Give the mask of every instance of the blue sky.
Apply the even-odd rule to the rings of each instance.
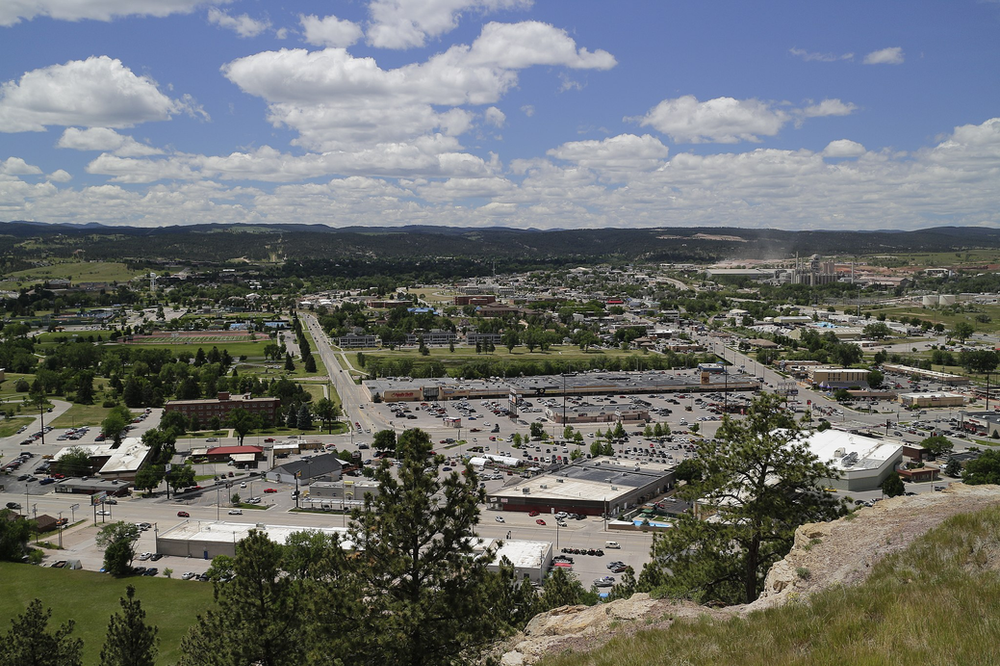
[[[889,2],[533,2],[529,0],[370,0],[353,2],[145,0],[20,0],[0,4],[0,220],[144,226],[209,223],[301,223],[351,226],[426,224],[535,228],[721,226],[803,229],[910,229],[947,224],[996,226],[1000,212],[1000,2],[968,0]]]

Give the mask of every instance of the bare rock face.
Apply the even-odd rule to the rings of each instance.
[[[615,636],[627,635],[642,629],[668,628],[675,619],[706,616],[721,619],[781,605],[834,585],[853,585],[862,581],[876,562],[909,546],[914,540],[953,515],[977,511],[1000,503],[1000,486],[968,486],[956,483],[944,491],[893,498],[855,512],[850,517],[827,523],[805,524],[796,531],[793,548],[785,558],[772,567],[766,578],[764,591],[753,604],[716,609],[685,602],[651,599],[646,593],[596,606],[564,606],[536,616],[523,631],[497,647],[503,666],[529,666],[547,654],[566,650],[583,651],[595,649]]]
[[[1000,500],[1000,486],[971,486],[955,483],[943,491],[888,499],[857,511],[850,517],[827,523],[812,523],[801,526],[796,532],[793,548],[785,558],[774,565],[767,575],[763,592],[757,600],[743,608],[743,613],[759,610],[786,603],[793,594],[796,598],[836,585],[853,585],[863,580],[874,564],[889,555],[907,548],[914,540],[953,515],[972,512],[996,505]]]

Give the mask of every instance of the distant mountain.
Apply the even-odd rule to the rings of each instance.
[[[61,257],[82,249],[90,259],[154,261],[200,261],[221,262],[240,259],[255,261],[363,260],[459,258],[514,263],[609,261],[694,262],[702,261],[783,258],[799,255],[862,255],[924,251],[950,251],[1000,247],[1000,229],[976,227],[942,227],[911,231],[796,231],[715,227],[681,228],[524,230],[504,228],[469,228],[425,226],[336,228],[307,225],[207,225],[149,228],[61,225],[19,221],[0,223],[0,253],[25,253],[28,246]],[[31,238],[43,241],[38,245],[24,243]]]

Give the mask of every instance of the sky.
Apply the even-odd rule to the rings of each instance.
[[[1000,227],[1000,0],[687,1],[379,0],[332,1],[286,0],[0,0],[0,220],[147,227],[212,223],[321,224],[336,227],[426,225],[552,229],[716,226],[749,228],[905,230],[947,225]]]

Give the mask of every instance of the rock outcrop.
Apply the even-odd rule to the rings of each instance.
[[[893,498],[855,512],[849,517],[828,523],[809,523],[797,529],[792,551],[769,570],[761,596],[752,604],[716,609],[685,602],[651,599],[646,593],[596,606],[564,606],[536,616],[521,633],[504,642],[499,651],[503,666],[528,666],[547,654],[567,650],[584,651],[596,648],[614,637],[649,628],[667,628],[675,619],[701,617],[726,618],[780,605],[834,585],[854,585],[864,580],[873,565],[885,557],[908,547],[915,539],[954,515],[971,512],[1000,504],[1000,486],[968,486],[956,483],[944,491]]]

